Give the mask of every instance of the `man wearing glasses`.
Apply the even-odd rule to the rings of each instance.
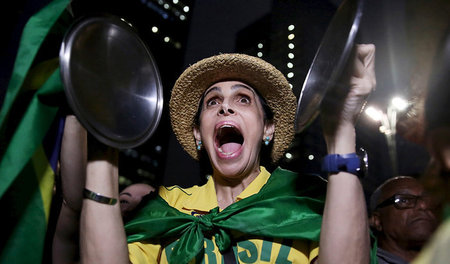
[[[378,248],[377,253],[379,264],[404,264],[412,261],[433,233],[437,226],[437,220],[434,209],[436,208],[435,203],[431,197],[424,192],[424,188],[415,178],[407,176],[400,176],[389,179],[376,189],[372,195],[370,201],[370,224],[373,231],[377,238]]]

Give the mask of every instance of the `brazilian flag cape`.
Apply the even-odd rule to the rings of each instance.
[[[126,223],[125,228],[129,242],[143,241],[156,238],[179,238],[171,252],[169,259],[169,263],[188,263],[194,259],[201,261],[204,255],[204,240],[205,234],[213,235],[219,250],[223,252],[229,249],[233,242],[239,240],[232,234],[239,234],[254,235],[266,237],[295,239],[302,240],[319,241],[326,186],[326,182],[315,176],[308,176],[300,177],[294,172],[277,168],[271,175],[268,181],[258,193],[232,204],[220,212],[217,206],[207,214],[200,217],[182,213],[168,205],[166,201],[155,194],[151,194],[144,200],[145,205],[139,210],[133,219]],[[376,244],[371,250],[371,264],[377,263],[376,256]]]
[[[3,211],[2,216],[3,227],[0,237],[0,263],[42,263],[51,205],[53,197],[54,185],[64,119],[58,117],[61,101],[65,102],[63,88],[60,78],[58,57],[59,45],[49,45],[56,42],[54,36],[62,36],[67,28],[59,27],[57,22],[65,12],[70,0],[54,0],[31,17],[28,21],[23,30],[16,58],[3,103],[0,112],[0,205]]]

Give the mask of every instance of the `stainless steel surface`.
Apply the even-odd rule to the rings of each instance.
[[[76,23],[68,30],[63,41],[60,52],[60,65],[61,75],[69,105],[85,128],[101,142],[110,146],[121,149],[134,147],[143,143],[153,134],[159,123],[163,106],[163,90],[157,66],[147,46],[141,39],[133,27],[120,18],[112,16],[87,17]]]
[[[337,82],[341,75],[351,54],[354,45],[354,41],[358,30],[363,11],[363,0],[345,0],[339,7],[332,19],[323,38],[306,77],[300,94],[297,109],[295,126],[296,132],[301,132],[316,118],[320,111],[320,106],[322,101],[330,87],[336,87]]]

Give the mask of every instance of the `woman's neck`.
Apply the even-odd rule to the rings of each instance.
[[[259,175],[260,171],[258,166],[258,168],[254,170],[242,177],[236,177],[236,178],[224,176],[218,173],[216,173],[213,175],[218,204],[221,209],[224,209],[236,201],[236,197],[244,191],[251,182]]]

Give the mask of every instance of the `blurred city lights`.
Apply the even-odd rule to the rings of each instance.
[[[398,110],[401,111],[405,110],[408,106],[408,101],[405,100],[405,99],[398,97],[394,97],[391,102],[394,107]]]

